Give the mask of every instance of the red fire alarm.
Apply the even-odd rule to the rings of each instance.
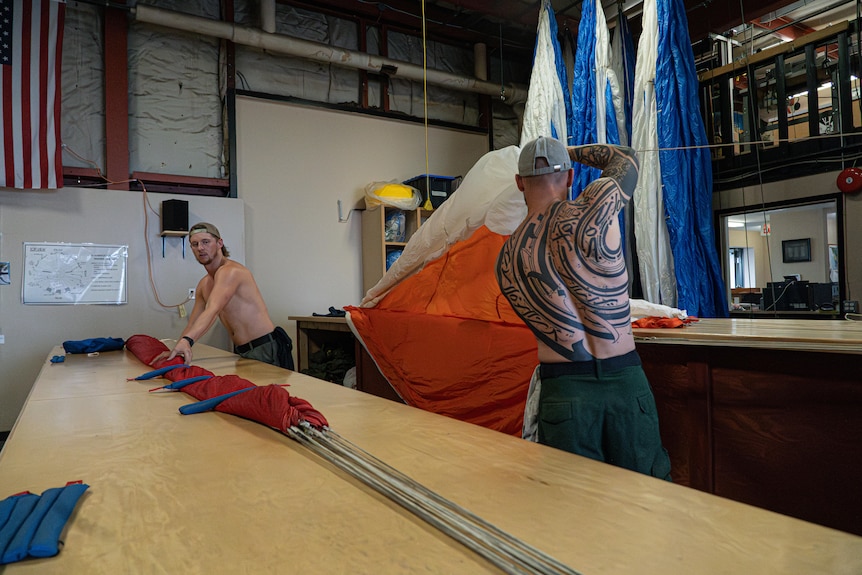
[[[850,167],[841,171],[837,178],[837,186],[843,193],[852,193],[860,191],[862,188],[862,169],[854,167]]]

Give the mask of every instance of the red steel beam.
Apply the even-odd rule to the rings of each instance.
[[[128,93],[127,46],[127,13],[122,10],[106,8],[104,14],[105,70],[106,176],[109,181],[119,183],[109,184],[108,189],[129,190],[129,160]]]

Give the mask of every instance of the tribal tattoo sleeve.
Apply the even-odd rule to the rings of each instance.
[[[594,145],[574,146],[568,148],[570,160],[602,170],[601,178],[608,178],[614,180],[618,185],[625,202],[628,202],[631,198],[637,183],[639,164],[634,150],[628,147],[593,144]]]
[[[596,145],[569,148],[571,158],[582,163],[603,169],[602,177],[590,184],[575,200],[555,203],[548,210],[523,224],[508,240],[498,262],[498,277],[503,293],[538,338],[562,356],[572,361],[583,359],[584,349],[591,350],[598,339],[612,345],[630,325],[628,282],[617,215],[630,198],[637,180],[637,163],[632,150],[625,148]]]

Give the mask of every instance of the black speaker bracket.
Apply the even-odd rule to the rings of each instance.
[[[185,260],[185,249],[186,243],[185,238],[189,233],[185,231],[164,231],[161,233],[162,241],[162,257],[165,258],[165,245],[167,237],[180,237],[182,245],[182,256]]]

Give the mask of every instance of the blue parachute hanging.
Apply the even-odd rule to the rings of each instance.
[[[606,111],[606,143],[618,145],[622,143],[618,127],[616,111],[614,105],[614,98],[611,84],[607,82],[605,89]]]
[[[596,37],[595,30],[595,12],[596,8],[594,0],[584,0],[578,29],[577,44],[573,76],[571,114],[568,121],[569,145],[580,145],[597,143],[596,126],[597,109],[596,105],[595,54]],[[574,177],[572,198],[577,197],[587,184],[599,177],[600,170],[578,163],[573,164]]]
[[[562,48],[559,42],[558,26],[556,20],[550,0],[544,0],[543,9],[547,11],[551,41],[554,51],[554,61],[559,81],[562,88],[564,106],[567,123],[567,133],[568,131],[568,120],[572,115],[572,105],[566,66],[564,60],[562,52]],[[561,139],[561,134],[554,133],[552,134],[556,139]],[[566,139],[569,139],[568,134],[566,134]]]
[[[711,163],[698,98],[698,84],[683,0],[657,0],[657,19],[659,24],[655,84],[658,119],[658,142],[665,211],[677,285],[677,306],[698,317],[728,317],[725,301],[725,289],[715,245],[712,218],[712,182]]]

